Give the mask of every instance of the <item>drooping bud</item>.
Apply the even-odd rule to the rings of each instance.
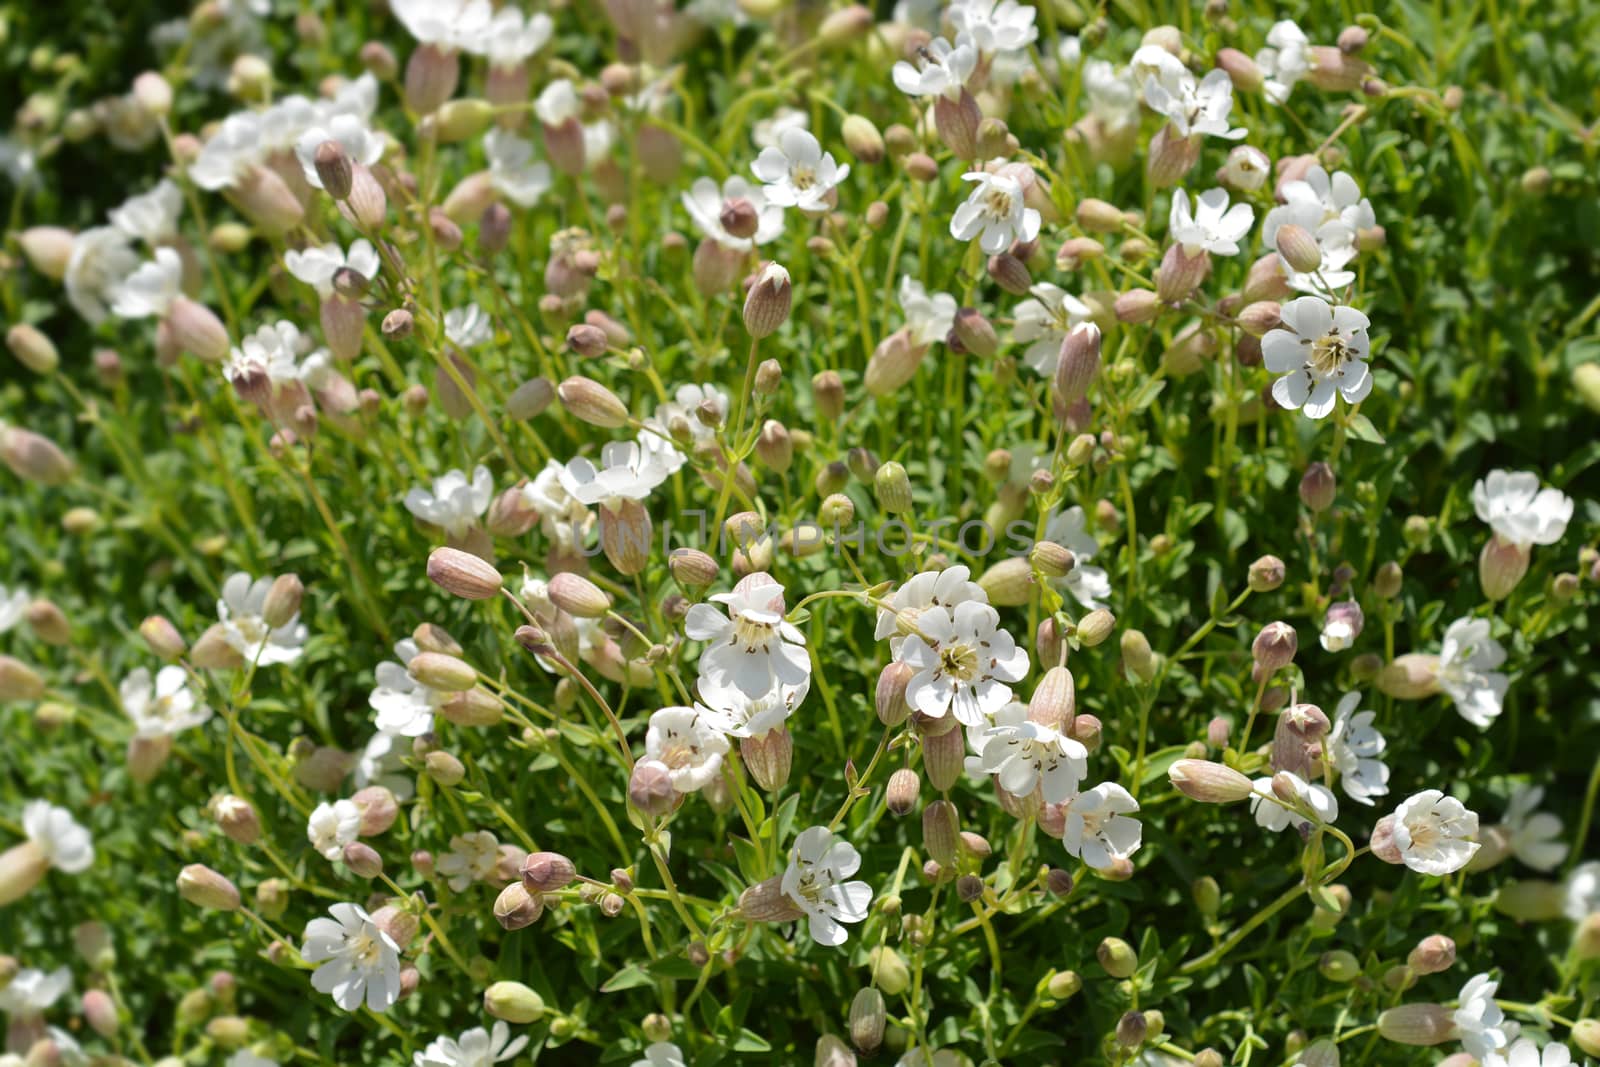
[[[1445,971],[1455,964],[1456,956],[1456,944],[1450,937],[1435,934],[1424,938],[1412,949],[1407,958],[1407,964],[1417,975],[1429,975]]]
[[[1115,618],[1107,609],[1095,609],[1084,616],[1077,623],[1077,638],[1082,647],[1095,647],[1102,643],[1110,636],[1115,626]]]
[[[955,806],[947,800],[936,800],[924,807],[922,820],[924,846],[929,856],[942,866],[948,867],[955,862],[959,843],[959,821]]]
[[[524,928],[538,921],[544,909],[542,897],[527,890],[521,882],[515,882],[506,886],[497,897],[493,909],[496,920],[504,929],[511,931]]]
[[[1450,1011],[1439,1004],[1426,1003],[1401,1004],[1382,1013],[1378,1020],[1378,1031],[1385,1039],[1401,1044],[1416,1046],[1438,1045],[1453,1039],[1457,1035]]]
[[[493,1018],[520,1025],[537,1022],[545,1013],[545,1003],[539,994],[522,983],[511,981],[500,981],[491,985],[485,990],[483,1001],[485,1012]]]
[[[1378,688],[1387,695],[1396,699],[1409,700],[1426,699],[1440,692],[1439,677],[1439,657],[1429,654],[1411,653],[1400,656],[1383,668],[1376,680]]]
[[[47,486],[59,486],[70,480],[75,472],[75,465],[54,442],[36,433],[13,426],[0,427],[0,458],[18,477]]]
[[[583,422],[602,428],[612,429],[624,427],[628,421],[628,410],[621,400],[610,390],[600,383],[586,377],[573,376],[564,380],[557,388],[557,394],[568,411]]]
[[[430,581],[452,595],[471,600],[491,599],[499,594],[503,584],[503,577],[494,567],[477,555],[442,545],[429,554],[426,572]]]
[[[208,867],[198,864],[191,864],[181,870],[177,880],[177,889],[184,900],[199,907],[216,910],[233,911],[240,907],[241,899],[238,889],[229,879]]]
[[[1253,793],[1253,785],[1250,778],[1238,771],[1219,763],[1196,759],[1180,759],[1169,768],[1169,778],[1174,788],[1191,799],[1204,803],[1225,804],[1248,799]]]

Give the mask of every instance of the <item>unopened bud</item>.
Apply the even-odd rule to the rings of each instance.
[[[500,981],[486,988],[483,999],[484,1010],[491,1017],[519,1025],[537,1022],[545,1013],[545,1003],[540,995],[525,985],[511,981]]]
[[[557,388],[557,394],[568,411],[583,422],[602,428],[614,429],[625,426],[628,421],[628,410],[619,398],[602,384],[586,377],[574,376],[566,379]]]
[[[239,908],[241,901],[238,889],[229,879],[208,867],[196,863],[183,868],[176,882],[180,895],[186,901],[202,908],[225,911],[233,911]]]
[[[1106,937],[1099,944],[1096,951],[1097,958],[1101,966],[1109,976],[1118,979],[1130,978],[1138,968],[1138,958],[1134,949],[1124,940],[1114,937]]]
[[[455,596],[470,600],[486,600],[499,595],[503,582],[502,576],[493,566],[474,554],[445,546],[437,548],[429,555],[427,566],[428,578],[436,585]]]

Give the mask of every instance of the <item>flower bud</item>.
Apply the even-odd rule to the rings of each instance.
[[[231,841],[246,846],[253,845],[261,836],[261,826],[259,818],[253,806],[246,799],[230,794],[222,794],[213,798],[208,805],[208,811],[218,827]]]
[[[52,441],[38,434],[13,426],[0,427],[0,458],[18,477],[47,486],[59,486],[70,480],[75,472],[75,465]]]
[[[1253,786],[1249,777],[1234,769],[1219,763],[1196,759],[1180,759],[1169,768],[1169,777],[1174,788],[1191,799],[1204,803],[1226,804],[1244,800],[1252,795]]]
[[[1076,220],[1083,229],[1092,233],[1114,233],[1121,229],[1126,218],[1125,214],[1121,209],[1106,201],[1094,198],[1086,198],[1078,202],[1075,214]]]
[[[1142,682],[1149,682],[1154,678],[1160,666],[1145,635],[1138,629],[1128,628],[1122,633],[1120,641],[1123,667],[1130,676]]]
[[[115,1035],[119,1027],[118,1011],[112,999],[104,990],[92,989],[85,992],[81,999],[81,1010],[86,1022],[99,1036],[109,1039]]]
[[[850,114],[844,120],[841,126],[841,136],[847,148],[858,161],[870,165],[878,163],[884,159],[886,152],[884,139],[874,124],[864,116],[857,114]]]
[[[465,779],[466,769],[460,760],[451,753],[439,749],[428,753],[424,759],[424,772],[435,782],[444,788],[452,788]]]
[[[530,893],[519,881],[506,886],[497,897],[493,909],[496,920],[504,929],[511,931],[524,928],[538,921],[544,909],[542,898],[538,895]]]
[[[1376,682],[1380,691],[1395,699],[1410,700],[1426,699],[1440,692],[1438,674],[1440,661],[1436,655],[1411,653],[1399,657],[1384,667],[1377,677]]]
[[[788,271],[778,264],[769,262],[763,268],[747,294],[743,309],[743,319],[747,331],[754,340],[764,338],[776,332],[789,319],[793,295],[792,283]]]
[[[780,726],[759,737],[740,738],[740,754],[746,768],[755,782],[762,788],[770,792],[777,792],[788,782],[793,756],[793,738],[788,728]]]
[[[849,1027],[852,1044],[862,1053],[872,1053],[882,1044],[887,1017],[885,1002],[881,992],[869,986],[858,991],[852,1001],[849,1016]]]
[[[13,702],[24,703],[39,699],[45,692],[46,686],[43,678],[29,666],[10,656],[0,654],[0,704]]]
[[[1056,666],[1048,669],[1036,688],[1028,705],[1027,717],[1029,721],[1045,725],[1058,730],[1064,730],[1073,719],[1075,711],[1075,686],[1073,677],[1069,669],[1063,666]]]
[[[1115,618],[1107,609],[1095,609],[1084,616],[1077,623],[1077,637],[1080,645],[1084,647],[1096,647],[1109,637],[1115,626]]]
[[[443,590],[455,596],[470,600],[490,599],[498,595],[503,585],[503,577],[493,566],[474,554],[449,547],[438,547],[430,553],[427,565],[428,578]]]
[[[1279,621],[1268,624],[1261,630],[1252,645],[1252,654],[1255,664],[1266,674],[1273,673],[1291,664],[1297,651],[1297,636],[1293,627],[1286,623]]]
[[[1489,600],[1497,602],[1506,598],[1515,588],[1526,574],[1531,558],[1531,551],[1529,547],[1505,540],[1496,533],[1484,545],[1479,558],[1479,578],[1484,594]]]
[[[59,364],[59,354],[54,344],[46,335],[30,324],[20,323],[8,329],[5,343],[17,360],[34,373],[47,375],[55,371]]]
[[[18,242],[30,265],[37,271],[53,281],[61,281],[71,260],[75,238],[71,231],[60,227],[48,226],[35,226],[22,231],[18,236]]]
[[[1269,592],[1280,587],[1285,579],[1285,566],[1282,560],[1275,556],[1268,555],[1261,557],[1252,563],[1248,572],[1248,584],[1252,592]]]
[[[1533,922],[1550,921],[1561,917],[1564,909],[1564,892],[1559,884],[1543,880],[1534,879],[1503,883],[1496,893],[1493,902],[1495,910],[1520,922]],[[1374,838],[1378,835],[1375,829]]]
[[[1336,494],[1336,480],[1333,470],[1328,464],[1318,461],[1308,466],[1299,486],[1299,495],[1306,507],[1315,513],[1323,512],[1332,505]]]
[[[1293,224],[1285,224],[1278,228],[1275,241],[1277,254],[1296,273],[1311,273],[1320,269],[1322,262],[1321,250],[1314,236],[1303,227]]]
[[[1332,950],[1322,954],[1318,961],[1318,969],[1322,976],[1330,981],[1343,984],[1354,980],[1362,974],[1359,960],[1347,950]]]
[[[1028,557],[1032,568],[1047,578],[1060,578],[1070,573],[1076,564],[1076,558],[1072,552],[1056,542],[1050,541],[1040,541],[1035,544]]]
[[[818,415],[829,421],[837,420],[843,412],[845,400],[845,392],[841,378],[836,371],[826,370],[815,375],[812,380],[813,397]]]
[[[230,880],[208,867],[198,864],[191,864],[181,870],[177,880],[177,885],[180,895],[187,902],[202,908],[225,911],[234,911],[240,907],[241,899],[237,888]]]
[[[1055,376],[1056,389],[1064,404],[1070,405],[1085,397],[1100,368],[1101,358],[1101,336],[1099,328],[1092,323],[1083,323],[1074,328],[1062,341]]]
[[[1147,1026],[1143,1013],[1134,1011],[1128,1011],[1120,1018],[1115,1030],[1115,1041],[1126,1050],[1136,1048],[1146,1040]]]
[[[657,816],[665,815],[676,808],[681,798],[673,786],[668,769],[656,760],[642,760],[636,763],[629,781],[628,790],[629,803],[646,815]]]
[[[379,785],[369,785],[359,790],[350,797],[361,813],[359,835],[363,837],[375,837],[383,834],[392,827],[399,814],[399,806],[394,794],[386,787]]]
[[[359,878],[368,879],[376,878],[382,873],[383,865],[381,857],[374,849],[362,842],[357,841],[346,844],[341,855],[346,868]]]
[[[576,870],[572,861],[562,854],[545,851],[528,854],[520,869],[520,875],[523,886],[531,893],[548,893],[557,891],[570,884],[576,877]]]
[[[568,411],[575,417],[584,422],[601,428],[614,429],[626,426],[628,419],[627,408],[617,396],[600,383],[582,376],[572,376],[563,381],[557,388],[557,394]]]
[[[909,813],[917,804],[920,788],[920,780],[916,772],[910,768],[899,768],[891,775],[886,788],[885,803],[889,811],[896,816],[903,816]]]
[[[1017,256],[1008,252],[989,257],[986,267],[987,273],[1005,291],[1014,295],[1022,296],[1028,293],[1032,285],[1032,279],[1025,263]]]
[[[951,802],[944,800],[930,802],[924,809],[922,818],[924,847],[933,860],[945,867],[951,866],[956,861],[959,839],[959,825],[957,811]]]
[[[512,981],[500,981],[486,988],[483,999],[484,1010],[491,1017],[515,1024],[527,1024],[536,1022],[545,1014],[545,1003],[538,993],[523,984]]]
[[[883,945],[870,950],[868,959],[871,978],[874,985],[888,996],[900,996],[910,985],[910,971],[905,962],[891,946]]]
[[[1217,67],[1227,72],[1235,90],[1242,92],[1251,93],[1261,90],[1265,79],[1261,69],[1251,57],[1236,49],[1224,48],[1217,51],[1215,59]]]
[[[936,97],[934,104],[935,125],[941,141],[960,159],[971,161],[977,157],[979,127],[984,117],[976,98],[964,88],[958,99],[952,100],[942,94]]]
[[[1449,1010],[1440,1005],[1431,1003],[1402,1004],[1381,1014],[1378,1020],[1378,1031],[1385,1039],[1401,1044],[1416,1046],[1439,1045],[1456,1037],[1456,1029]]]
[[[1157,301],[1165,304],[1174,305],[1182,303],[1203,283],[1210,268],[1210,256],[1203,250],[1192,255],[1187,252],[1182,244],[1173,244],[1166,251],[1155,275]]]
[[[881,670],[875,689],[875,709],[880,722],[887,726],[893,727],[902,724],[910,714],[910,708],[905,699],[906,688],[914,672],[910,665],[894,659]]]
[[[950,729],[935,734],[931,733],[922,735],[923,761],[930,785],[939,792],[945,792],[952,788],[961,777],[964,767],[965,744],[964,733],[959,729]]]
[[[1407,964],[1417,975],[1429,975],[1444,972],[1454,965],[1456,958],[1456,944],[1451,938],[1441,935],[1431,935],[1424,938],[1412,949],[1407,958]]]
[[[1106,937],[1099,944],[1096,951],[1098,961],[1107,974],[1113,978],[1124,979],[1131,977],[1138,968],[1138,958],[1134,949],[1125,941],[1116,937]]]
[[[612,601],[611,597],[587,578],[572,572],[561,572],[552,577],[547,586],[547,594],[552,604],[576,618],[601,618],[611,609]]]
[[[974,355],[985,358],[993,356],[999,348],[999,340],[992,323],[976,309],[968,307],[960,309],[955,316],[953,329],[956,336],[966,351]]]
[[[554,386],[547,378],[535,377],[520,384],[507,398],[505,405],[506,412],[513,420],[524,421],[536,417],[547,409],[555,394]]]

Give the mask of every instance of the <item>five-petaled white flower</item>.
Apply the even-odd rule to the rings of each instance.
[[[24,803],[21,820],[24,834],[42,856],[47,865],[68,874],[82,873],[94,862],[94,851],[90,832],[78,823],[67,809],[36,799]]]
[[[431,491],[417,486],[408,491],[403,502],[408,511],[419,520],[441,528],[454,537],[464,537],[489,507],[494,491],[492,475],[486,466],[479,465],[474,470],[471,480],[460,470],[451,470],[434,480]]]
[[[705,707],[663,707],[650,716],[646,738],[646,757],[666,767],[673,788],[680,793],[696,792],[712,782],[721,772],[723,758],[730,746],[727,737],[717,729],[715,714]]]
[[[1255,791],[1250,798],[1250,805],[1258,825],[1269,831],[1279,832],[1293,826],[1310,825],[1304,816],[1279,800],[1273,790],[1273,776],[1255,779]],[[1280,772],[1292,782],[1300,801],[1310,809],[1322,823],[1332,823],[1338,816],[1338,802],[1332,791],[1320,783],[1309,783],[1291,772]]]
[[[503,69],[516,68],[544,48],[553,35],[554,23],[552,17],[542,11],[527,15],[512,4],[496,12],[483,37],[484,50],[492,68]]]
[[[741,738],[758,738],[782,727],[809,692],[809,678],[795,685],[779,685],[760,698],[750,698],[734,686],[716,687],[702,677],[699,687],[703,707],[702,715],[713,728],[730,737]]]
[[[529,1039],[526,1034],[512,1040],[509,1025],[503,1021],[495,1021],[491,1032],[479,1026],[468,1030],[457,1039],[438,1037],[422,1051],[413,1055],[413,1067],[490,1067],[494,1064],[512,1059],[527,1045]]]
[[[1046,725],[1029,721],[1013,723],[998,723],[987,730],[980,758],[980,766],[985,773],[998,775],[998,785],[1016,797],[1027,798],[1037,788],[1044,803],[1060,804],[1075,795],[1087,769],[1087,749],[1079,742]]]
[[[978,48],[969,36],[958,36],[954,46],[943,37],[935,38],[918,52],[917,64],[905,61],[896,62],[891,72],[895,86],[909,96],[942,96],[950,100],[958,100],[965,90],[965,84],[978,66]]]
[[[1561,819],[1555,815],[1537,810],[1544,796],[1544,787],[1525,785],[1517,788],[1509,799],[1503,825],[1509,836],[1509,846],[1513,856],[1526,865],[1540,871],[1551,871],[1565,859],[1569,846],[1561,839],[1563,827]]]
[[[1014,309],[1013,338],[1017,343],[1028,345],[1023,356],[1024,363],[1044,377],[1053,377],[1059,362],[1061,343],[1072,330],[1090,318],[1091,310],[1085,303],[1053,284],[1041,281],[1030,288],[1030,298],[1019,302]]]
[[[317,991],[332,995],[338,1007],[354,1012],[364,1003],[373,1012],[384,1012],[398,1000],[400,989],[399,948],[386,932],[377,926],[365,910],[353,903],[336,903],[328,909],[333,918],[314,918],[306,925],[301,955],[309,962],[321,964],[313,974],[311,984]]]
[[[136,734],[143,738],[171,736],[204,723],[211,717],[211,709],[198,701],[188,685],[188,672],[181,666],[175,664],[162,667],[153,678],[147,668],[137,667],[125,677],[118,690],[125,713],[134,721]]]
[[[766,572],[755,572],[740,580],[729,593],[712,595],[709,603],[692,605],[685,619],[685,634],[690,640],[707,642],[699,661],[702,692],[708,684],[714,689],[734,687],[751,699],[759,699],[781,685],[795,686],[810,679],[811,665],[802,633],[784,618],[784,588]],[[712,604],[725,605],[722,611]]]
[[[1143,826],[1131,814],[1140,810],[1137,800],[1122,786],[1114,783],[1103,783],[1076,795],[1068,803],[1062,840],[1067,852],[1096,870],[1110,868],[1116,860],[1129,858],[1141,847]]]
[[[124,319],[161,318],[166,316],[173,302],[182,292],[183,265],[179,253],[168,246],[155,249],[154,259],[142,264],[122,281],[111,293],[113,315]]]
[[[563,488],[574,499],[585,505],[600,505],[615,512],[624,500],[642,501],[671,475],[665,448],[647,447],[641,443],[644,435],[661,440],[653,434],[645,434],[637,441],[610,442],[602,447],[599,467],[583,456],[573,458],[563,469],[560,476]]]
[[[1571,1051],[1566,1045],[1552,1040],[1541,1049],[1532,1038],[1521,1038],[1510,1045],[1503,1055],[1498,1051],[1489,1053],[1482,1062],[1482,1067],[1569,1067],[1573,1063]]]
[[[958,564],[941,570],[920,572],[898,586],[885,602],[891,607],[879,609],[874,639],[889,639],[892,654],[897,654],[906,635],[900,632],[901,620],[909,621],[932,608],[951,610],[964,601],[988,602],[987,594],[980,585],[970,580],[970,568]]]
[[[763,193],[767,202],[780,207],[794,206],[807,213],[816,213],[828,210],[827,195],[849,175],[849,165],[840,166],[831,154],[823,152],[817,139],[804,128],[789,128],[780,134],[777,146],[764,148],[752,165],[752,171],[764,184]]]
[[[981,53],[990,54],[1015,52],[1026,49],[1037,39],[1038,31],[1035,25],[1036,12],[1033,7],[1021,4],[1014,0],[953,0],[947,12],[947,17],[958,33],[969,37]]]
[[[1490,979],[1486,972],[1474,976],[1462,987],[1452,1019],[1463,1047],[1473,1058],[1483,1062],[1508,1044],[1511,1037],[1502,1010],[1494,998],[1499,983]]]
[[[464,307],[447,310],[444,317],[444,330],[447,340],[458,349],[466,350],[485,343],[493,338],[494,330],[492,319],[475,303],[470,303]]]
[[[1393,844],[1399,851],[1405,866],[1420,873],[1442,876],[1460,870],[1481,847],[1474,839],[1478,831],[1478,816],[1459,801],[1434,788],[1413,795],[1401,803],[1394,813]]]
[[[970,171],[962,179],[975,184],[967,200],[957,208],[952,218],[950,230],[952,236],[961,241],[978,240],[983,252],[993,255],[1004,251],[1017,241],[1032,241],[1039,233],[1042,219],[1038,210],[1025,206],[1023,189],[1020,182],[1010,176],[982,171]]]
[[[267,598],[275,579],[269,576],[254,580],[245,572],[235,572],[225,581],[217,607],[225,641],[248,663],[265,666],[289,663],[299,659],[309,630],[299,621],[298,612],[282,625],[275,628],[268,625],[262,616]]]
[[[483,143],[486,158],[489,164],[490,183],[496,191],[518,206],[524,208],[532,208],[552,186],[552,175],[549,165],[534,158],[534,149],[532,143],[496,126],[485,135]]]
[[[789,864],[781,879],[781,891],[807,914],[810,935],[818,944],[838,946],[848,938],[844,925],[865,920],[874,894],[866,881],[847,881],[860,867],[860,856],[856,849],[824,826],[813,826],[798,834],[789,856]]]
[[[1081,506],[1075,505],[1051,515],[1046,524],[1045,539],[1065,547],[1074,554],[1075,563],[1065,576],[1051,580],[1055,587],[1069,594],[1082,605],[1091,610],[1100,609],[1103,601],[1111,595],[1112,589],[1108,574],[1105,569],[1088,563],[1098,553],[1099,545],[1095,538],[1087,529],[1087,515]]]
[[[474,882],[488,880],[493,876],[500,859],[500,844],[494,835],[487,831],[479,830],[451,837],[449,851],[438,859],[436,866],[438,873],[445,877],[452,892],[462,892]]]
[[[109,314],[107,305],[123,281],[138,268],[140,260],[127,235],[117,227],[95,227],[75,235],[63,280],[69,302],[82,318],[92,326],[100,325]]]
[[[1261,343],[1263,362],[1270,371],[1284,376],[1273,382],[1272,397],[1283,409],[1302,410],[1309,418],[1320,419],[1331,413],[1340,394],[1352,405],[1361,402],[1372,389],[1372,376],[1367,364],[1370,353],[1367,316],[1353,308],[1331,305],[1320,296],[1306,296],[1287,302],[1280,307],[1283,327],[1268,331]]]
[[[334,293],[334,277],[341,269],[348,268],[368,281],[376,277],[380,268],[379,255],[367,239],[356,239],[346,252],[338,243],[331,242],[320,246],[310,246],[302,250],[288,250],[284,257],[285,267],[293,277],[315,288],[320,297],[326,298]]]
[[[1505,695],[1509,687],[1509,677],[1497,670],[1506,660],[1506,652],[1502,645],[1490,636],[1490,620],[1465,617],[1455,621],[1447,628],[1442,641],[1437,677],[1441,689],[1452,699],[1459,714],[1474,725],[1485,728],[1502,712]]]
[[[375,669],[376,685],[369,697],[369,705],[376,713],[375,724],[382,733],[407,737],[418,737],[432,730],[433,712],[451,696],[429,688],[410,674],[407,667],[420,650],[414,639],[406,638],[395,643],[394,650],[399,661],[384,661]]]
[[[1255,60],[1265,79],[1262,87],[1265,96],[1272,103],[1281,104],[1288,98],[1294,85],[1308,73],[1310,66],[1310,43],[1305,33],[1292,20],[1282,20],[1272,26],[1266,37],[1266,47],[1257,52]]]
[[[719,187],[713,179],[706,177],[698,178],[682,196],[682,202],[687,212],[704,235],[723,247],[733,251],[747,251],[756,246],[767,244],[782,234],[784,223],[782,206],[769,201],[762,189],[753,185],[738,175],[732,175]],[[732,236],[722,224],[721,218],[724,202],[746,199],[757,212],[757,229],[753,236],[746,238]]]
[[[1574,511],[1574,500],[1556,488],[1540,489],[1540,478],[1535,472],[1514,472],[1497,469],[1475,483],[1473,490],[1473,503],[1478,518],[1491,526],[1494,534],[1506,542],[1520,546],[1554,544],[1562,538]]]
[[[118,207],[108,212],[108,218],[112,225],[129,236],[154,246],[177,235],[178,220],[183,206],[182,190],[170,178],[163,178],[147,192],[129,198]]]
[[[1019,681],[1028,673],[1028,655],[1000,625],[998,612],[984,601],[964,600],[945,610],[923,610],[915,618],[916,629],[901,645],[897,658],[911,666],[915,672],[907,684],[905,699],[913,709],[935,719],[951,713],[963,725],[974,726],[984,722],[1012,700],[1011,683]]]
[[[259,376],[264,377],[273,395],[298,396],[303,398],[303,391],[295,391],[298,384],[316,387],[325,380],[331,368],[331,357],[325,348],[305,354],[308,342],[293,323],[281,319],[278,323],[264,325],[242,338],[239,346],[233,348],[223,367],[224,377],[236,384],[249,381]]]
[[[1276,247],[1277,230],[1284,225],[1293,224],[1312,234],[1321,254],[1319,267],[1312,272],[1297,273],[1284,261],[1281,266],[1290,286],[1301,292],[1320,294],[1342,289],[1355,281],[1355,273],[1344,268],[1357,256],[1356,240],[1359,231],[1376,226],[1375,213],[1369,201],[1361,195],[1358,183],[1347,171],[1330,174],[1320,166],[1313,165],[1302,179],[1284,183],[1279,191],[1284,203],[1270,210],[1263,221],[1262,240],[1267,247]]]
[[[1328,750],[1331,763],[1339,775],[1338,783],[1349,798],[1359,803],[1370,806],[1376,802],[1374,798],[1388,794],[1389,768],[1380,758],[1386,747],[1386,740],[1373,724],[1377,714],[1369,710],[1358,710],[1363,696],[1358,692],[1343,694],[1337,706],[1335,719],[1328,737]]]
[[[1143,46],[1134,54],[1133,65],[1136,71],[1147,63],[1146,76],[1141,86],[1145,103],[1155,112],[1167,118],[1176,135],[1183,138],[1211,135],[1230,140],[1243,138],[1247,131],[1241,127],[1230,127],[1228,119],[1232,105],[1232,84],[1228,73],[1215,68],[1198,81],[1178,59],[1158,46]]]
[[[345,846],[357,840],[361,824],[361,810],[352,800],[340,799],[332,802],[322,802],[312,811],[307,824],[307,837],[313,848],[327,859],[333,861],[340,859]]]
[[[1169,218],[1169,233],[1173,241],[1183,246],[1185,254],[1192,256],[1205,252],[1226,256],[1236,255],[1240,250],[1238,242],[1248,234],[1253,224],[1254,214],[1252,207],[1244,201],[1229,207],[1229,193],[1222,188],[1214,188],[1198,195],[1192,213],[1188,193],[1178,188],[1173,194]]]
[[[952,328],[958,307],[954,296],[941,292],[928,293],[921,281],[903,275],[897,292],[907,329],[914,344],[924,346],[943,342]]]
[[[17,971],[0,991],[0,1011],[15,1019],[36,1019],[72,988],[72,976],[70,968],[62,967],[48,973],[37,968],[25,968]]]

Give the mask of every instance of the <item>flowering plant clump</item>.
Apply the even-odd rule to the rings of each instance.
[[[0,134],[0,367],[0,1001],[7,1066],[583,1065],[1375,1065],[1563,1067],[1600,1054],[1600,705],[1595,688],[1600,567],[1600,351],[1594,269],[1596,4],[1382,6],[971,0],[390,0],[368,4],[211,0],[150,5],[0,5],[0,49],[15,116]]]

